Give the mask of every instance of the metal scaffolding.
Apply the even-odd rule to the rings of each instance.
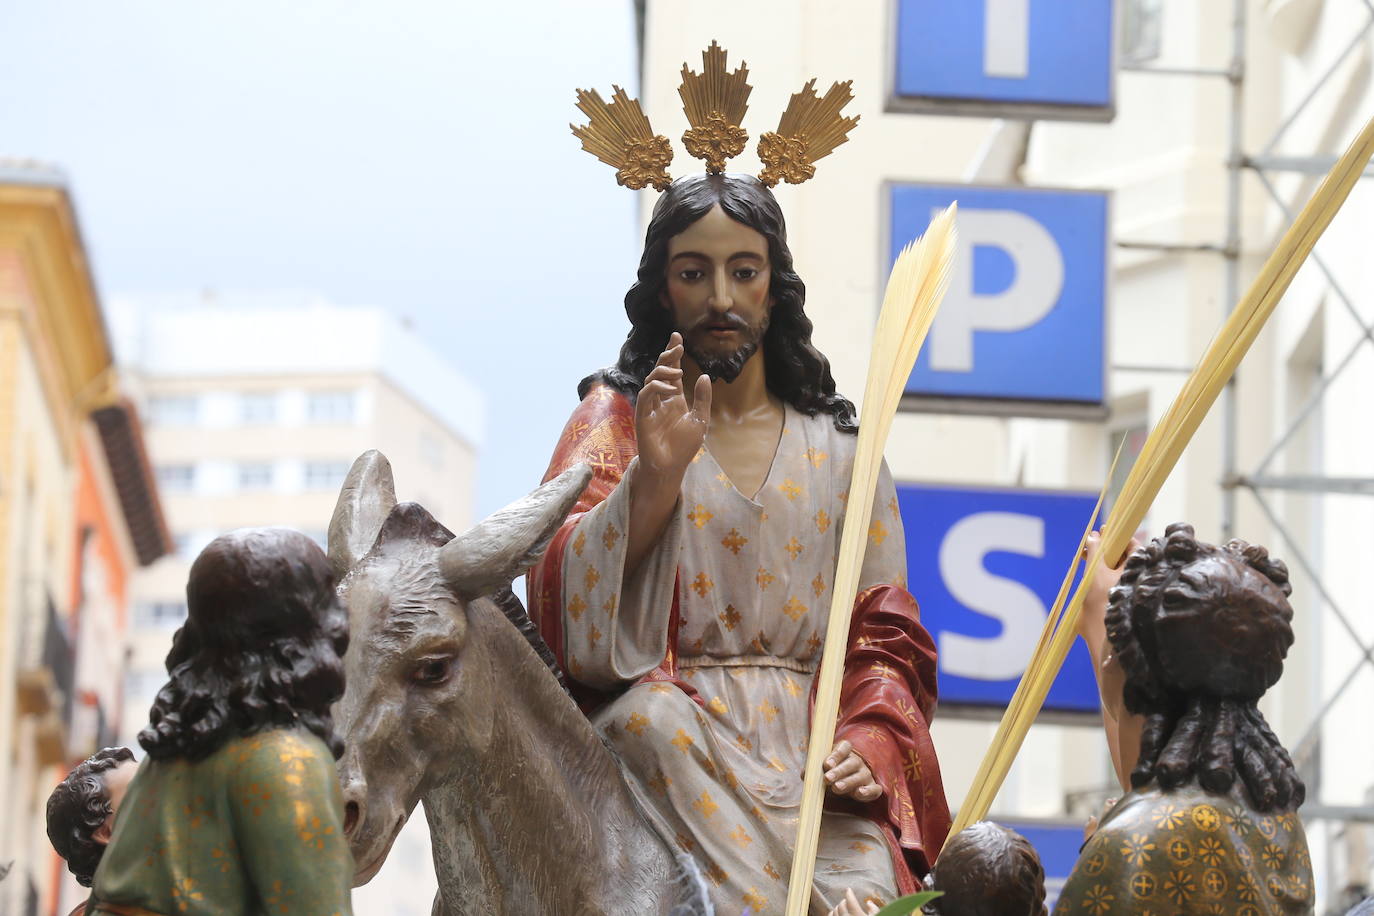
[[[1238,491],[1248,492],[1283,543],[1285,556],[1307,576],[1321,607],[1327,609],[1360,652],[1360,658],[1322,705],[1301,738],[1292,747],[1295,760],[1317,761],[1325,719],[1367,665],[1374,669],[1374,647],[1362,640],[1348,613],[1335,601],[1318,565],[1308,557],[1290,523],[1274,506],[1273,493],[1286,491],[1315,495],[1374,496],[1374,478],[1333,477],[1322,474],[1279,474],[1272,471],[1276,458],[1321,405],[1333,382],[1347,370],[1366,343],[1374,345],[1374,323],[1364,319],[1327,261],[1315,250],[1310,258],[1321,273],[1331,296],[1347,311],[1360,330],[1350,348],[1329,372],[1324,372],[1309,395],[1251,471],[1242,473],[1237,462],[1237,413],[1233,378],[1222,398],[1221,530],[1224,540],[1234,535]],[[1275,187],[1274,176],[1280,172],[1312,176],[1327,174],[1337,157],[1330,155],[1281,155],[1275,151],[1293,125],[1374,30],[1374,0],[1357,0],[1367,14],[1364,23],[1278,126],[1258,154],[1246,155],[1243,143],[1243,108],[1246,71],[1247,0],[1233,0],[1231,60],[1226,69],[1131,67],[1126,69],[1163,75],[1223,79],[1229,84],[1230,104],[1225,236],[1221,244],[1162,244],[1121,242],[1119,248],[1145,248],[1174,253],[1212,252],[1225,259],[1224,300],[1231,308],[1238,301],[1241,248],[1241,176],[1246,170],[1254,174],[1267,195],[1290,223],[1296,215]],[[1303,773],[1313,791],[1301,811],[1305,819],[1354,823],[1374,823],[1374,804],[1342,806],[1323,803],[1320,771],[1309,765]],[[1333,895],[1346,889],[1332,888]]]

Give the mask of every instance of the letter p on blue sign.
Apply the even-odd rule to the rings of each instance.
[[[968,410],[1001,413],[1056,413],[1101,407],[1105,397],[1105,335],[1109,205],[1107,192],[912,184],[889,185],[890,255],[893,260],[904,244],[924,232],[934,214],[958,199],[958,242],[949,291],[907,385],[907,407],[922,408],[921,398],[936,399],[935,409],[961,399]]]

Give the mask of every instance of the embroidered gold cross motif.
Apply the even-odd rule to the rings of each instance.
[[[782,610],[788,617],[794,621],[801,619],[808,612],[808,607],[797,600],[796,596],[791,596],[787,602],[783,605]]]
[[[608,525],[602,537],[603,543],[607,551],[613,550],[616,543],[620,536],[620,534],[614,525]]]
[[[722,539],[721,544],[732,552],[733,554],[738,555],[742,547],[747,544],[749,539],[741,535],[737,528],[731,528],[727,535]]]
[[[731,604],[727,604],[725,611],[718,615],[719,618],[728,631],[732,631],[739,623],[742,618],[739,612]]]
[[[881,521],[874,519],[870,525],[868,535],[871,542],[876,545],[881,545],[888,535],[888,531]]]
[[[568,610],[575,621],[579,621],[586,608],[586,604],[580,595],[574,594],[568,603]]]
[[[822,509],[817,512],[814,519],[818,532],[823,533],[828,530],[831,523],[831,519],[828,513]]]
[[[687,518],[692,521],[697,529],[703,528],[714,516],[703,504],[697,503],[692,512],[687,515]]]
[[[807,449],[802,455],[812,464],[814,468],[818,468],[828,459],[828,454],[813,447]]]
[[[713,801],[708,791],[703,791],[700,797],[693,802],[693,807],[697,808],[705,818],[709,819],[720,807]]]
[[[796,560],[804,550],[804,546],[794,537],[785,545],[785,548],[793,560]]]
[[[675,737],[670,743],[679,749],[685,755],[690,747],[694,744],[694,739],[682,729],[678,729]]]
[[[572,546],[575,554],[581,558],[586,541],[585,532],[579,530],[578,534],[574,539]]]
[[[599,581],[601,577],[599,571],[594,567],[588,567],[584,577],[584,583],[586,590],[590,592]]]
[[[803,491],[792,479],[788,478],[778,487],[782,493],[787,497],[789,501],[793,501],[801,495]]]
[[[703,572],[700,572],[694,579],[691,584],[691,588],[702,598],[714,587],[714,581]]]
[[[766,591],[769,586],[775,581],[775,577],[767,570],[763,567],[759,567],[756,576],[756,581],[760,590]]]
[[[825,583],[822,575],[818,573],[811,583],[813,592],[816,597],[820,597],[823,593],[825,589]]]
[[[751,844],[753,840],[744,829],[743,825],[737,824],[735,829],[727,835],[743,848]]]
[[[648,717],[637,712],[632,714],[627,720],[625,726],[626,730],[637,736],[642,736],[645,729],[651,723]]]

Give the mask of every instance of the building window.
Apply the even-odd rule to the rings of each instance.
[[[192,490],[195,485],[196,469],[194,464],[170,464],[168,465],[159,465],[156,472],[159,485],[162,489],[172,492],[184,492]]]
[[[240,421],[244,424],[270,424],[276,421],[276,392],[247,392],[240,395]]]
[[[336,490],[342,487],[349,469],[349,463],[337,461],[308,461],[305,465],[305,488],[312,490]]]
[[[192,551],[194,538],[192,534],[188,532],[175,532],[173,535],[173,542],[176,555],[184,559],[189,560],[194,558]]]
[[[1109,430],[1109,437],[1107,461],[1110,462],[1120,449],[1120,454],[1107,489],[1107,493],[1099,517],[1099,527],[1104,524],[1122,491],[1128,475],[1142,451],[1150,430],[1146,422],[1142,421],[1138,423]]]
[[[355,394],[350,391],[323,391],[309,393],[307,401],[307,420],[312,423],[352,423],[355,416]]]
[[[238,487],[242,490],[264,490],[269,489],[273,486],[274,474],[274,464],[263,462],[241,463],[238,467]]]
[[[158,425],[177,426],[194,425],[197,421],[199,405],[197,397],[189,395],[160,395],[151,397],[148,403],[148,411],[151,422]]]
[[[1123,16],[1122,31],[1122,63],[1138,65],[1157,59],[1161,52],[1161,25],[1163,0],[1125,0],[1121,7]]]
[[[137,605],[135,614],[136,624],[142,627],[175,628],[183,625],[187,616],[187,607],[184,601],[171,600],[143,602]]]
[[[167,673],[161,669],[133,670],[127,672],[125,676],[125,697],[127,702],[133,702],[140,706],[150,705],[157,693],[168,681]]]

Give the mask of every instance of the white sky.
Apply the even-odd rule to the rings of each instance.
[[[583,152],[567,126],[578,119],[573,88],[637,87],[631,0],[475,2],[471,0],[0,0],[0,155],[35,157],[59,165],[69,178],[100,288],[105,297],[168,290],[306,288],[343,305],[376,305],[408,318],[439,352],[486,394],[489,418],[475,504],[479,514],[498,508],[536,485],[574,401],[576,380],[613,359],[627,327],[621,301],[634,276],[639,250],[634,194],[616,186],[613,171]]]

